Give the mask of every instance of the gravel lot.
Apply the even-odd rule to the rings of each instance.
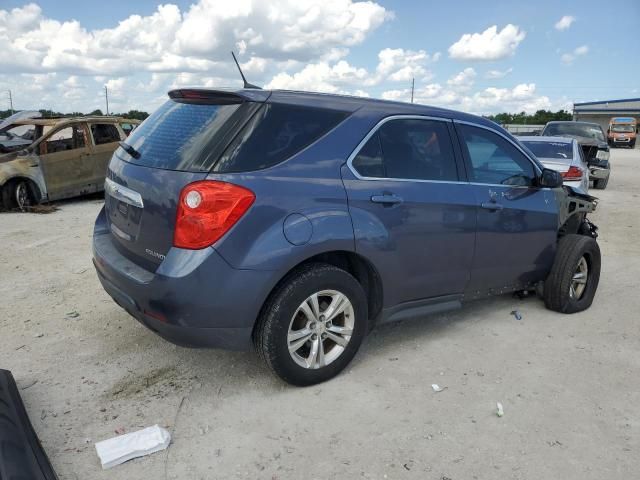
[[[478,479],[632,479],[640,473],[640,294],[640,150],[615,149],[612,154],[613,175],[606,191],[593,191],[602,201],[592,219],[599,227],[604,269],[594,305],[587,312],[569,316],[551,313],[535,298],[520,300],[507,296],[469,304],[458,312],[377,328],[366,341],[349,370],[329,383],[304,389],[289,387],[270,375],[254,354],[184,349],[168,344],[133,320],[102,291],[91,265],[90,242],[93,221],[102,204],[99,196],[59,204],[60,210],[47,215],[0,213],[0,367],[12,370],[35,428],[61,479],[361,478]],[[129,431],[159,423],[173,432],[173,442],[168,450],[102,472],[93,442],[112,437],[119,427]],[[504,417],[494,415],[497,401],[504,405]],[[448,388],[438,394],[431,390],[432,382]],[[516,308],[523,314],[520,322],[509,313]]]

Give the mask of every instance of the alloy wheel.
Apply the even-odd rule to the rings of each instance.
[[[24,182],[20,182],[16,185],[15,192],[15,197],[16,203],[19,209],[23,210],[31,204],[30,197],[27,184]]]
[[[570,297],[575,300],[579,300],[582,296],[586,288],[588,277],[589,270],[587,261],[585,257],[586,256],[582,256],[579,261],[573,275],[570,287]]]
[[[337,290],[322,290],[311,295],[303,302],[299,306],[294,313],[289,326],[287,338],[289,352],[293,360],[300,366],[307,369],[319,369],[334,362],[344,351],[352,336],[355,323],[355,318],[353,306],[347,296]]]

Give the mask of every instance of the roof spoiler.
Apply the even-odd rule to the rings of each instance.
[[[212,104],[235,104],[249,101],[252,102],[263,102],[267,100],[271,92],[263,90],[254,89],[236,90],[221,90],[201,88],[184,88],[180,89],[175,89],[168,92],[168,96],[173,100],[181,102]]]

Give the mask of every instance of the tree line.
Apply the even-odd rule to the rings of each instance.
[[[40,109],[39,111],[44,118],[59,117],[64,117],[93,116],[100,116],[104,115],[100,108],[86,114],[81,112],[62,113],[47,109]],[[136,110],[130,110],[125,113],[113,113],[109,115],[130,119],[143,120],[150,116],[148,112]],[[0,110],[0,119],[8,117],[13,113],[9,110]],[[18,112],[14,110],[14,113]]]
[[[487,118],[501,125],[506,124],[535,125],[543,125],[550,121],[563,121],[572,120],[572,114],[563,109],[556,112],[554,112],[547,110],[539,110],[531,115],[524,112],[516,113],[501,113],[493,115],[488,115]]]
[[[572,120],[572,114],[563,109],[556,112],[545,110],[539,110],[531,115],[524,112],[516,113],[501,113],[485,117],[499,124],[543,125],[550,121],[565,120]],[[80,112],[63,113],[45,109],[39,110],[43,117],[72,117],[88,115],[94,116],[104,115],[101,110],[97,109],[87,114]],[[111,115],[131,119],[143,120],[150,116],[148,112],[136,110],[130,110],[125,113],[115,113]],[[11,110],[0,110],[0,118],[6,118],[11,115]]]

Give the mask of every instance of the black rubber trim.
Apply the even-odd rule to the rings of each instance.
[[[0,369],[0,480],[57,480],[58,478],[54,471],[48,458],[42,447],[29,419],[11,372]]]

